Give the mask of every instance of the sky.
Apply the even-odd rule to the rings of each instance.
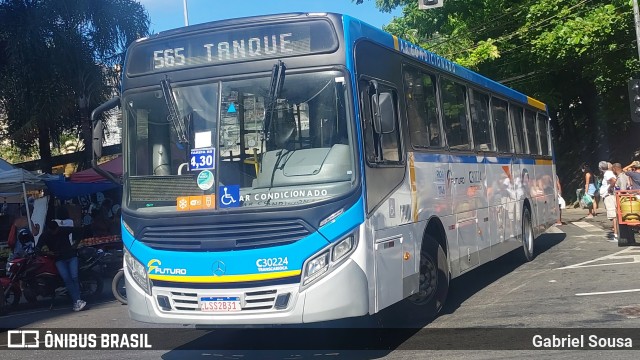
[[[218,20],[241,17],[292,12],[335,12],[350,15],[374,26],[379,27],[389,23],[393,18],[401,16],[401,10],[397,9],[390,13],[383,13],[375,7],[375,0],[365,0],[363,4],[357,5],[350,0],[187,0],[188,16],[189,25],[193,25]],[[138,0],[147,10],[151,21],[150,30],[155,33],[184,26],[183,0]]]

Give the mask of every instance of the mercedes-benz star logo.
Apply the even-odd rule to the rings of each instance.
[[[212,270],[214,276],[221,276],[225,274],[226,270],[226,266],[224,262],[218,260],[213,263]]]

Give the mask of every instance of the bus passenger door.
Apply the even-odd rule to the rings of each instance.
[[[509,188],[509,202],[506,213],[505,239],[508,244],[512,245],[517,241],[517,237],[521,231],[518,226],[521,215],[519,211],[521,207],[519,205],[522,192],[521,164],[519,159],[517,156],[513,156],[511,162],[511,168],[510,172],[512,177]]]
[[[375,294],[375,309],[378,311],[403,299],[405,287],[403,279],[404,273],[403,247],[412,247],[413,243],[406,243],[411,228],[405,219],[411,215],[404,213],[401,208],[411,208],[409,185],[404,184],[406,156],[402,152],[398,111],[398,98],[397,91],[392,85],[373,80],[361,80],[359,88],[365,153],[364,157],[367,164],[365,168],[365,176],[367,203],[367,210],[374,234]]]
[[[410,255],[410,259],[415,259],[415,239],[409,234],[412,230],[411,221],[413,217],[409,184],[406,178],[407,155],[402,146],[402,126],[400,106],[400,62],[396,56],[385,49],[367,42],[362,42],[356,46],[356,67],[358,71],[358,98],[361,132],[363,141],[364,181],[366,192],[366,208],[368,220],[374,237],[371,246],[373,253],[374,274],[369,285],[374,289],[374,310],[378,311],[404,299],[406,292],[418,286],[412,286],[411,281],[405,280],[405,276],[417,284],[419,279],[416,274],[406,274],[404,255],[405,248]],[[417,273],[417,266],[413,266],[414,273]]]
[[[505,158],[495,157],[485,157],[486,182],[487,186],[486,191],[488,206],[489,227],[487,236],[490,240],[491,251],[490,260],[497,258],[503,252],[499,248],[504,245],[505,235],[505,228],[506,214],[509,202],[509,184],[511,183],[510,160],[505,162]]]

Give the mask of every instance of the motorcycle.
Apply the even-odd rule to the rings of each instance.
[[[55,298],[60,295],[68,294],[63,280],[60,276],[55,265],[55,258],[49,254],[37,252],[33,252],[22,257],[14,259],[7,264],[7,274],[11,280],[9,284],[10,288],[15,288],[15,284],[20,283],[19,288],[27,301],[32,303],[37,301],[37,296],[51,297],[51,308]],[[78,254],[79,267],[78,271],[81,294],[81,299],[91,300],[102,293],[103,282],[99,274],[92,270],[105,255],[103,251],[87,247],[79,249]]]
[[[8,311],[8,307],[15,307],[19,304],[22,294],[20,287],[18,282],[13,281],[12,277],[8,276],[0,277],[0,289],[2,293],[0,297],[0,315],[2,315]]]
[[[126,289],[126,283],[123,269],[120,269],[113,278],[112,283],[112,292],[115,298],[123,304],[125,305],[127,304]]]

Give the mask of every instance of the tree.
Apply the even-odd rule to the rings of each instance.
[[[89,111],[110,96],[117,87],[117,65],[122,64],[126,47],[137,38],[147,35],[149,23],[148,15],[141,4],[132,0],[0,0],[0,61],[0,111],[4,111],[13,141],[22,149],[32,148],[37,140],[43,170],[51,171],[51,155],[50,142],[58,143],[60,132],[67,130],[79,131],[84,143],[86,165],[91,157],[91,126],[89,118]]]
[[[403,6],[403,16],[395,19],[385,27],[387,31],[404,38],[547,103],[551,110],[554,139],[560,175],[567,188],[578,187],[570,181],[579,178],[577,166],[584,161],[594,164],[601,160],[618,161],[626,164],[640,147],[636,139],[640,136],[640,127],[630,121],[626,83],[640,68],[635,41],[632,6],[629,0],[596,1],[592,0],[447,0],[442,8],[426,11],[418,10],[415,0],[375,0],[380,11],[388,11],[398,6]]]

